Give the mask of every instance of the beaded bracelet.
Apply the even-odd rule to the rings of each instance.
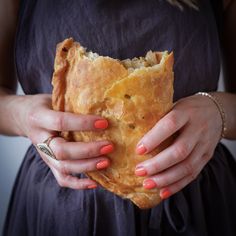
[[[203,92],[199,92],[194,95],[197,95],[204,96],[209,98],[213,101],[217,108],[220,114],[222,121],[222,127],[221,134],[221,138],[224,138],[225,137],[226,129],[227,131],[226,124],[226,116],[225,112],[223,108],[223,106],[219,100],[213,95],[209,93]]]

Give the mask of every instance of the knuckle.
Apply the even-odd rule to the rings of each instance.
[[[90,118],[86,115],[78,115],[77,118],[77,124],[79,129],[82,130],[87,129],[87,127],[89,127],[91,123]]]
[[[177,145],[176,146],[174,150],[174,157],[178,160],[183,160],[188,154],[188,145],[184,143]]]
[[[189,174],[189,178],[191,182],[192,181],[196,179],[198,175],[199,174],[195,171],[193,171],[193,172]]]
[[[177,118],[177,117],[176,113],[172,111],[169,115],[170,116],[166,119],[165,124],[166,125],[164,125],[166,129],[176,130],[178,125]]]
[[[204,144],[201,146],[207,149],[209,148],[212,143],[210,139],[208,137],[205,141],[204,139]]]
[[[96,166],[97,162],[98,164],[99,162],[104,160],[105,159],[95,158],[93,159],[87,161],[87,162],[83,167],[83,172],[82,170],[83,174],[85,171],[85,173],[91,171],[98,170]],[[107,167],[101,167],[101,168],[100,170],[105,168]]]
[[[87,158],[88,157],[93,157],[95,155],[95,151],[93,146],[89,146],[86,151]]]
[[[31,140],[33,144],[37,144],[38,142],[38,133],[37,135],[35,134],[33,133],[35,132],[30,131],[28,135],[27,135],[30,140]]]
[[[210,153],[206,155],[207,160],[210,160],[213,156],[214,155],[214,151],[211,151]]]
[[[150,172],[154,173],[157,173],[160,169],[161,168],[160,165],[157,160],[153,161],[146,169],[149,167],[152,171]]]
[[[190,177],[191,181],[195,180],[197,178],[197,174],[194,172],[190,174]]]
[[[66,163],[65,163],[61,161],[58,163],[58,168],[57,168],[59,172],[63,174],[67,174],[67,167]]]
[[[86,119],[86,117],[82,116],[80,116],[80,122],[82,127],[88,127],[91,122],[90,119]]]
[[[87,185],[88,186],[85,182],[81,181],[80,180],[79,187],[81,189],[87,189]]]
[[[213,155],[213,153],[207,153],[202,156],[202,157],[205,162],[209,161]]]
[[[162,188],[163,186],[167,186],[168,184],[168,180],[165,176],[161,176],[161,174],[157,175],[153,178],[155,182],[156,183],[158,188]]]
[[[186,173],[186,174],[191,176],[194,175],[194,168],[192,164],[193,163],[187,162],[186,162],[184,166]]]
[[[204,122],[201,126],[201,132],[205,134],[209,131],[209,123],[208,122]]]
[[[35,126],[37,122],[37,116],[35,111],[30,111],[28,115],[28,120],[29,126]]]
[[[66,185],[65,181],[62,177],[58,177],[57,181],[59,186],[62,187],[66,187]]]
[[[65,158],[65,154],[64,150],[63,145],[55,145],[55,147],[53,151],[57,159],[62,160],[67,158]]]
[[[179,182],[176,182],[172,188],[171,193],[174,194],[178,192],[183,188],[183,184]]]
[[[67,174],[66,174],[63,179],[64,179],[64,182],[67,183],[72,182],[71,181],[71,177],[72,179],[71,175]],[[67,184],[65,185],[68,186]]]
[[[61,114],[57,116],[54,121],[55,127],[55,129],[59,131],[63,131],[65,126],[65,116],[62,114]]]

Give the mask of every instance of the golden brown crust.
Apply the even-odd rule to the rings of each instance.
[[[172,108],[173,86],[173,54],[154,52],[156,53],[149,52],[149,57],[155,56],[158,64],[152,66],[137,68],[131,71],[128,70],[121,61],[107,57],[100,56],[92,59],[80,55],[81,47],[79,43],[75,43],[72,39],[67,39],[58,46],[56,55],[54,73],[52,82],[53,86],[53,108],[56,110],[67,111],[82,114],[94,114],[103,116],[109,120],[109,129],[101,132],[71,132],[70,135],[76,141],[82,141],[87,142],[97,140],[111,140],[115,145],[115,151],[109,155],[112,163],[110,167],[106,170],[92,172],[86,173],[94,180],[110,191],[122,197],[129,199],[141,208],[150,208],[156,205],[161,201],[158,189],[146,190],[142,187],[143,177],[138,177],[134,175],[135,166],[139,163],[150,158],[159,152],[169,144],[170,140],[160,145],[156,150],[149,154],[141,156],[135,154],[135,149],[136,145],[143,135],[154,126],[156,122],[168,112]],[[66,138],[69,137],[68,133],[62,135]]]

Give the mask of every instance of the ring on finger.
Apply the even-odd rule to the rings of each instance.
[[[53,151],[52,150],[49,145],[50,145],[50,142],[57,136],[51,136],[44,141],[45,142],[39,143],[38,143],[35,145],[37,149],[51,158],[56,159],[54,160],[58,160],[55,155]]]

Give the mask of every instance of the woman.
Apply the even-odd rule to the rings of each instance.
[[[33,145],[29,148],[16,180],[4,229],[4,235],[166,235],[236,235],[236,228],[233,221],[236,210],[236,165],[232,156],[219,141],[221,137],[236,139],[236,94],[236,87],[234,71],[236,59],[236,31],[234,25],[236,10],[236,0],[224,1],[224,23],[222,28],[221,14],[222,4],[216,1],[197,1],[197,10],[191,7],[191,1],[186,1],[190,6],[182,5],[183,11],[165,1],[112,1],[98,0],[68,1],[22,0],[19,8],[16,2],[4,0],[0,8],[2,17],[1,26],[1,58],[4,58],[0,67],[1,90],[0,109],[0,132],[7,135],[27,136],[35,145],[49,139],[48,145],[58,161],[42,153],[38,153]],[[59,137],[54,137],[59,131],[74,130],[102,130],[108,128],[108,122],[102,117],[87,115],[77,115],[53,111],[51,107],[51,79],[55,49],[57,43],[70,36],[93,51],[100,54],[122,59],[142,55],[149,50],[173,50],[175,57],[175,107],[149,131],[140,141],[136,151],[140,154],[148,153],[164,140],[174,133],[178,135],[174,143],[155,157],[140,164],[136,170],[135,175],[147,175],[143,186],[148,189],[159,188],[163,203],[149,210],[138,210],[130,201],[124,200],[101,188],[94,181],[84,178],[83,173],[90,170],[107,168],[109,164],[109,153],[115,148],[108,141],[88,143],[70,143]],[[219,32],[223,32],[222,42],[225,58],[226,78],[229,92],[220,93],[216,91],[220,68],[220,51]],[[13,49],[15,31],[15,59],[17,76],[27,96],[14,96],[16,85],[14,73]],[[81,174],[81,178],[77,178],[73,173]],[[203,93],[196,95],[198,91],[211,93]],[[177,4],[182,1],[169,1]]]

